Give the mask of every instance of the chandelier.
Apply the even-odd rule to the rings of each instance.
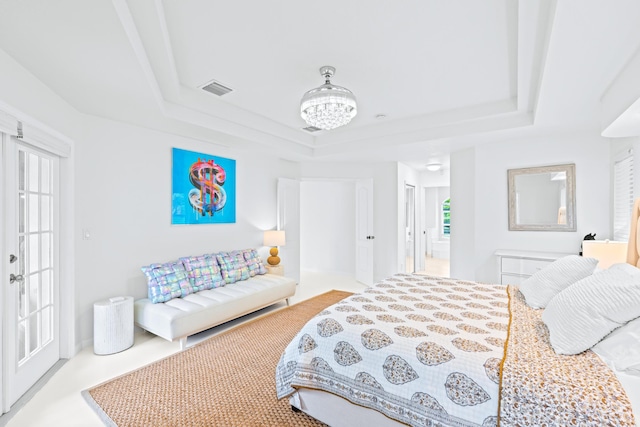
[[[351,91],[345,88],[331,84],[330,79],[335,73],[335,68],[330,66],[324,66],[319,69],[321,74],[325,79],[325,84],[306,92],[302,98],[300,107],[301,117],[305,120],[308,125],[325,130],[330,130],[348,124],[357,113],[357,108],[355,96]]]

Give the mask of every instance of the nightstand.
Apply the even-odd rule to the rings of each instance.
[[[268,264],[264,266],[266,267],[268,273],[271,274],[277,275],[284,276],[284,269],[282,265],[280,264],[275,266],[269,265]]]

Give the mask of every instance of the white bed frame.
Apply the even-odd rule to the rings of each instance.
[[[387,417],[378,411],[361,406],[356,405],[337,395],[319,390],[303,388],[298,388],[296,392],[290,397],[290,404],[296,408],[316,419],[327,424],[332,427],[351,427],[358,426],[381,427],[398,427],[402,426],[406,427],[406,424],[400,423]]]

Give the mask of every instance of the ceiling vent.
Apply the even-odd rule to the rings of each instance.
[[[304,130],[311,133],[319,131],[323,129],[313,126],[310,126],[302,128]]]
[[[215,95],[220,96],[224,95],[233,91],[234,90],[214,80],[210,82],[200,88]]]

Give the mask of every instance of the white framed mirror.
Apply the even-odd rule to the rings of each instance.
[[[508,192],[509,230],[514,231],[576,231],[575,198],[575,164],[565,164],[548,166],[513,169],[508,170]]]

